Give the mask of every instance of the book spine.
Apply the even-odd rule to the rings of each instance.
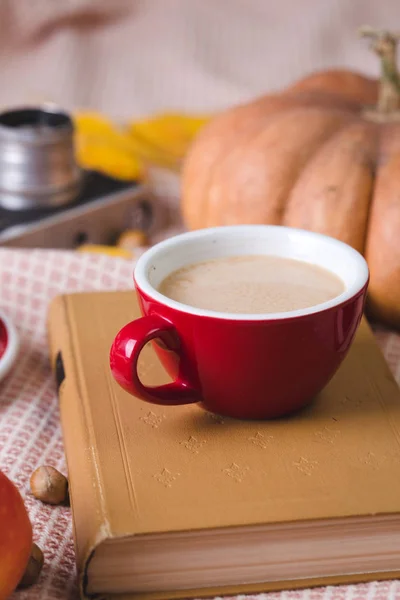
[[[96,461],[93,456],[95,448],[91,435],[83,399],[74,350],[73,337],[68,308],[68,298],[62,296],[54,299],[49,309],[48,328],[48,337],[52,370],[55,376],[59,399],[61,425],[67,462],[71,504],[73,515],[73,531],[80,590],[81,597],[86,598],[85,590],[88,578],[87,573],[90,562],[96,548],[109,535],[107,518],[96,468]]]

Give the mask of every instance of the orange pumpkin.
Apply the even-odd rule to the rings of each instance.
[[[382,74],[380,82],[347,70],[336,70],[317,73],[303,79],[279,94],[268,95],[249,104],[233,108],[217,116],[203,128],[189,151],[182,172],[182,209],[185,222],[189,229],[221,225],[253,223],[280,224],[316,231],[338,238],[365,254],[371,272],[369,307],[371,314],[389,324],[400,326],[400,77],[396,67],[396,47],[399,36],[367,29],[362,32],[372,38],[372,47],[382,60]]]

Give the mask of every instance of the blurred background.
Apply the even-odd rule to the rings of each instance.
[[[116,119],[132,119],[167,110],[184,110],[198,112],[216,111],[286,84],[310,71],[335,66],[347,67],[372,74],[378,74],[377,60],[358,39],[357,28],[365,23],[378,27],[389,27],[400,20],[400,4],[396,0],[158,0],[0,0],[0,66],[2,77],[0,104],[4,106],[50,99],[70,110],[89,108],[104,112]]]
[[[23,106],[40,106],[50,103],[70,113],[76,129],[75,146],[78,164],[84,169],[97,171],[122,182],[123,199],[114,196],[121,191],[121,185],[97,179],[90,182],[76,202],[59,210],[53,202],[42,204],[41,212],[31,210],[36,206],[21,204],[27,211],[10,212],[16,207],[10,202],[0,210],[0,244],[34,246],[108,245],[115,242],[121,229],[146,231],[146,237],[136,237],[133,244],[141,248],[183,228],[179,205],[181,160],[199,129],[215,113],[285,86],[306,74],[332,67],[347,68],[374,76],[379,74],[378,59],[356,32],[364,22],[378,28],[391,27],[400,21],[399,0],[300,0],[33,0],[1,0],[0,5],[0,108],[4,111]],[[151,209],[135,215],[126,207],[137,203],[138,186],[133,189],[131,182],[146,184]],[[91,205],[85,218],[71,215],[70,208]],[[112,210],[104,213],[92,199],[103,195]],[[0,135],[0,174],[10,172],[10,164],[1,163],[3,141]],[[60,226],[49,233],[46,217],[57,217]],[[41,157],[30,161],[36,165],[49,159]],[[30,230],[32,223],[40,227],[32,237]],[[102,225],[114,221],[107,232]],[[28,175],[17,173],[25,183]],[[39,181],[41,189],[50,182]]]

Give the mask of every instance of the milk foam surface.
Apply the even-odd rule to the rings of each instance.
[[[341,279],[331,272],[321,267],[302,261],[275,256],[251,255],[244,256],[220,258],[192,264],[173,272],[162,281],[158,289],[164,295],[176,301],[194,307],[220,312],[231,313],[254,314],[284,312],[306,308],[325,302],[341,294],[345,288]]]

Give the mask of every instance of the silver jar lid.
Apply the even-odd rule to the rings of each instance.
[[[76,162],[74,148],[74,125],[68,114],[50,105],[39,107],[28,107],[9,110],[0,114],[0,206],[10,210],[17,210],[41,208],[52,208],[72,203],[79,193],[81,179],[81,171]]]

